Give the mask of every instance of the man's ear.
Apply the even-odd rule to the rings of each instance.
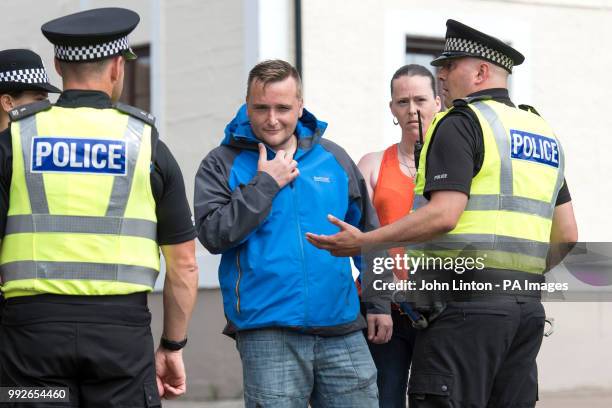
[[[490,70],[491,68],[488,63],[484,62],[482,62],[478,64],[478,68],[476,76],[476,84],[480,84],[485,81],[489,79],[490,74]]]
[[[60,62],[57,58],[54,58],[54,65],[55,69],[59,76],[63,76]]]
[[[3,94],[1,95],[0,96],[0,104],[3,110],[3,111],[7,112],[11,111],[14,107],[13,101],[11,96],[7,94]]]
[[[110,65],[110,76],[113,83],[117,82],[121,77],[122,71],[124,68],[124,59],[121,55],[116,57],[112,58]]]

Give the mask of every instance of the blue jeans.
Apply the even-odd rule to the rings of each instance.
[[[376,370],[363,335],[360,331],[341,336],[327,337],[301,333],[293,330],[280,328],[239,331],[236,336],[236,345],[242,359],[245,403],[246,408],[273,407],[283,408],[302,407],[306,408],[309,403],[314,408],[322,407],[339,408],[378,408],[378,402],[376,382]]]
[[[376,344],[368,342],[369,348],[378,371],[377,382],[379,392],[380,408],[406,408],[408,378],[417,331],[411,324],[409,319],[396,310],[392,310],[393,328],[393,332],[391,340],[387,343],[383,344]]]

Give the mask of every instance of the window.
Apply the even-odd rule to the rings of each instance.
[[[437,77],[438,68],[430,65],[430,62],[441,54],[444,48],[445,40],[441,38],[406,36],[406,64],[418,64],[423,66],[430,70],[436,79],[436,88],[439,93],[440,89],[440,83]],[[445,106],[443,98],[440,94],[442,101],[442,106]]]
[[[124,86],[121,98],[121,102],[137,107],[150,113],[151,106],[150,89],[150,45],[146,45],[132,48],[138,59],[126,62],[125,67]]]

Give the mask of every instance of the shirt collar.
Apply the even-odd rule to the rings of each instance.
[[[505,104],[512,107],[515,107],[509,96],[509,91],[505,88],[490,88],[492,89],[487,89],[475,92],[467,96],[469,97],[482,96],[486,95],[491,97],[495,101]]]
[[[54,106],[70,108],[85,107],[104,109],[113,107],[110,97],[105,93],[101,91],[91,90],[67,90],[62,92]]]

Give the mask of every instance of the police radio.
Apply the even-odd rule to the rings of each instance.
[[[415,168],[418,173],[420,155],[423,147],[423,140],[422,121],[421,117],[420,110],[417,110],[417,114],[419,134],[419,140],[415,143],[414,150],[414,156]]]

